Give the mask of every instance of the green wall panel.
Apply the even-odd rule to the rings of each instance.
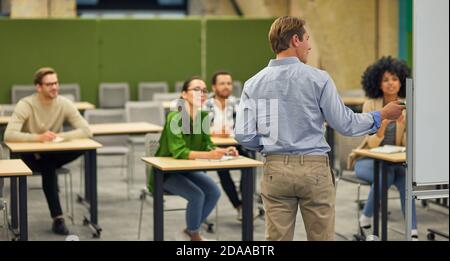
[[[100,50],[100,73],[99,78],[101,82],[129,82],[131,89],[131,99],[137,99],[137,85],[139,81],[168,81],[171,89],[176,81],[181,81],[192,75],[201,75],[201,20],[187,19],[185,20],[102,20],[99,24]]]
[[[96,20],[0,20],[0,103],[10,103],[10,89],[13,84],[32,84],[34,72],[40,67],[47,66],[55,68],[59,75],[59,79],[61,83],[78,82],[81,87],[82,99],[92,102],[96,101],[96,87],[98,83],[98,50],[96,24]]]
[[[210,79],[215,71],[220,70],[225,70],[232,73],[234,80],[239,80],[243,83],[260,70],[267,66],[270,59],[275,57],[270,47],[268,40],[268,33],[271,25],[274,19],[215,19],[206,20],[206,73],[209,86],[210,84]]]

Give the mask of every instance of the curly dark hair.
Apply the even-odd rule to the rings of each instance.
[[[368,67],[362,76],[362,80],[361,82],[364,90],[367,97],[372,98],[379,98],[383,96],[383,93],[381,89],[381,85],[384,73],[388,72],[395,75],[399,78],[401,86],[398,95],[403,98],[406,96],[406,78],[410,76],[410,70],[405,62],[388,56],[389,57],[383,57],[375,63]]]

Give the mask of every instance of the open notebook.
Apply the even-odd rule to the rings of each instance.
[[[226,161],[240,158],[243,156],[228,156],[224,155],[221,159],[195,159],[199,161],[204,161],[215,162]]]
[[[383,146],[371,149],[370,150],[371,152],[382,153],[390,154],[395,153],[406,152],[406,148],[402,146],[386,145]]]

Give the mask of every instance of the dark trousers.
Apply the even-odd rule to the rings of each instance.
[[[221,185],[227,196],[232,204],[234,208],[240,207],[242,205],[242,201],[239,198],[236,187],[231,177],[230,172],[229,170],[219,170],[217,171],[220,181]],[[236,146],[238,151],[241,156],[249,157],[249,153],[244,149],[240,146]],[[240,179],[240,191],[242,191],[242,179]]]
[[[42,177],[42,184],[45,196],[49,207],[50,213],[52,218],[62,215],[62,211],[59,198],[58,191],[58,181],[57,177],[56,170],[66,164],[76,159],[84,153],[78,152],[59,152],[57,153],[32,153],[22,154],[21,157],[27,166],[34,172],[39,172]]]

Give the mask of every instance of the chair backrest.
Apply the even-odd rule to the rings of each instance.
[[[128,83],[101,83],[99,87],[99,104],[100,108],[124,108],[127,101],[129,101],[129,87]]]
[[[126,122],[147,122],[158,125],[163,126],[165,121],[163,104],[160,102],[152,102],[144,101],[142,102],[127,102],[125,106]]]
[[[180,93],[155,93],[153,97],[153,101],[162,102],[168,101],[172,101],[180,98]]]
[[[340,96],[351,97],[364,97],[365,95],[365,93],[363,89],[361,88],[355,88],[357,89],[353,89],[342,91],[339,92]]]
[[[161,135],[161,133],[149,133],[145,135],[145,142],[144,140],[145,148],[145,156],[148,157],[154,157],[158,148],[159,148],[159,142]],[[146,184],[148,184],[148,179],[152,168],[147,163],[146,165]]]
[[[75,83],[68,83],[66,84],[60,84],[60,87],[59,94],[68,98],[72,100],[73,101],[80,101],[81,97],[79,84]]]
[[[233,88],[232,95],[238,98],[240,98],[242,93],[243,87],[241,82],[236,80],[237,81],[233,81]]]
[[[90,124],[115,123],[121,123],[126,122],[125,115],[125,111],[121,109],[94,109],[90,110],[86,110],[84,113],[85,120]],[[105,146],[127,146],[128,135],[109,135],[107,136],[96,136],[94,139],[100,143]]]
[[[181,93],[183,87],[184,81],[179,81],[175,82],[174,88],[174,92],[179,93]]]
[[[344,170],[347,170],[347,159],[349,154],[360,145],[364,138],[364,136],[356,137],[348,137],[338,134],[336,134],[338,150],[339,164],[341,172]]]
[[[15,108],[15,104],[3,104],[1,105],[0,106],[0,116],[11,116],[13,113]]]
[[[166,82],[140,82],[138,85],[138,97],[139,101],[152,101],[154,93],[167,93],[169,88],[168,83]]]
[[[11,103],[14,104],[15,104],[23,98],[33,94],[36,92],[36,88],[35,85],[13,85],[11,91]]]

